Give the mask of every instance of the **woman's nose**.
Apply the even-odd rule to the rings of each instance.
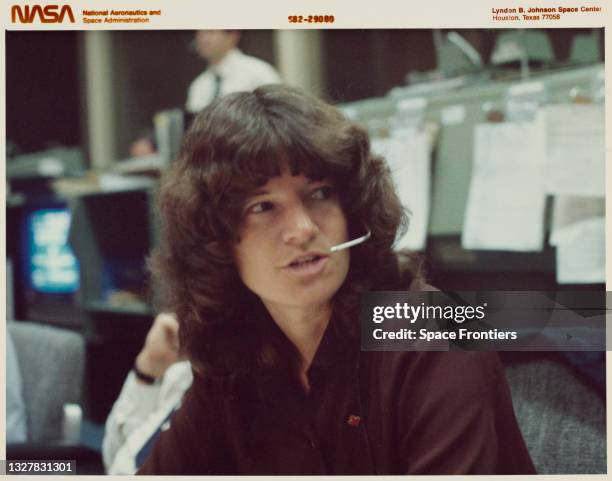
[[[318,228],[306,206],[302,203],[297,203],[286,210],[283,228],[282,236],[285,243],[297,246],[303,246],[308,244],[316,235]]]

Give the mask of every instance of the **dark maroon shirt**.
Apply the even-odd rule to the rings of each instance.
[[[330,323],[308,373],[311,389],[307,395],[298,383],[270,379],[257,386],[266,396],[255,395],[252,389],[228,391],[219,384],[196,375],[182,405],[173,418],[170,429],[162,433],[150,456],[138,474],[291,474],[300,475],[333,474],[527,474],[535,471],[516,421],[502,364],[496,353],[460,352],[360,352],[358,346],[334,332]]]

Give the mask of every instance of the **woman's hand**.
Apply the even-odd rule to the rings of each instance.
[[[178,322],[174,314],[166,313],[160,313],[155,319],[153,324],[146,337],[144,347],[137,356],[135,364],[137,369],[143,373],[156,378],[162,377],[168,367],[179,360],[179,352],[178,333],[179,327]]]

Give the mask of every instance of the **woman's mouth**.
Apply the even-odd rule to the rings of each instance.
[[[286,267],[287,270],[293,274],[302,277],[312,276],[321,272],[329,257],[315,254],[300,257],[290,263]]]

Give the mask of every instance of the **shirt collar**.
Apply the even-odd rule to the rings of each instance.
[[[228,52],[219,63],[211,67],[211,71],[218,73],[222,77],[230,74],[236,61],[244,55],[239,49],[234,48]]]
[[[359,351],[359,346],[355,346],[355,341],[350,337],[345,337],[342,332],[341,324],[336,315],[332,316],[325,331],[309,368],[309,372],[321,369],[328,369],[334,365],[352,359],[351,353],[354,351]]]

